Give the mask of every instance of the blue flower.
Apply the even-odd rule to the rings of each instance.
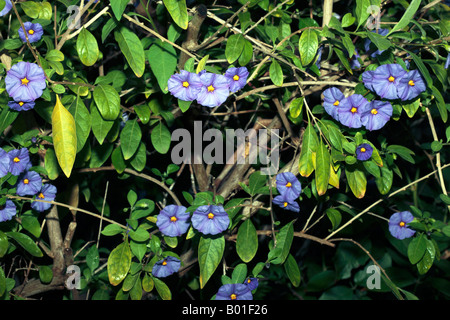
[[[399,212],[395,213],[390,217],[389,222],[389,230],[392,236],[400,240],[412,237],[415,233],[415,231],[411,229],[406,225],[411,222],[412,222],[414,218],[412,214],[408,211]]]
[[[27,171],[19,177],[17,185],[16,193],[20,196],[30,195],[34,195],[38,193],[41,188],[42,184],[42,180],[40,176],[37,172],[31,171]]]
[[[190,225],[190,214],[186,212],[186,207],[182,206],[174,205],[167,205],[158,215],[156,224],[161,232],[163,234],[170,237],[176,237],[186,233]]]
[[[226,101],[229,95],[229,85],[228,78],[223,75],[221,75],[207,72],[199,76],[203,85],[197,97],[197,102],[204,106],[211,107],[216,107],[220,105]]]
[[[12,6],[12,4],[10,0],[5,0],[5,6],[0,12],[0,17],[5,15],[11,10]]]
[[[444,67],[445,69],[449,69],[448,68],[450,64],[450,51],[447,56],[446,61]]]
[[[193,227],[202,233],[206,235],[207,234],[215,235],[221,233],[227,229],[229,225],[230,221],[229,217],[227,213],[222,206],[216,205],[204,205],[197,208],[194,212],[191,218],[192,224]]]
[[[153,276],[157,277],[158,278],[163,278],[171,275],[179,271],[181,265],[181,261],[178,259],[172,256],[168,256],[165,258],[155,263],[153,267],[152,272]]]
[[[202,87],[202,83],[199,76],[197,74],[189,72],[185,70],[181,70],[181,72],[177,74],[172,75],[168,81],[168,89],[171,94],[175,97],[181,100],[186,101],[192,101],[196,99]]]
[[[258,278],[247,278],[244,283],[249,289],[251,291],[255,290],[258,287],[259,283]]]
[[[366,143],[361,143],[356,149],[356,158],[361,161],[365,161],[370,159],[372,155],[373,151],[373,150],[372,146]]]
[[[44,32],[42,25],[38,23],[24,22],[24,26],[27,33],[28,41],[31,43],[37,42],[41,39]],[[19,31],[19,36],[22,41],[26,43],[26,38],[25,33],[22,27],[20,27],[18,33]]]
[[[46,87],[46,80],[44,71],[41,67],[34,63],[25,62],[21,61],[11,67],[5,78],[5,87],[10,97],[11,97],[16,101],[33,101],[40,97]]]
[[[423,79],[418,70],[412,70],[405,75],[400,81],[398,89],[398,94],[399,98],[403,101],[410,100],[415,98],[422,92],[426,91],[426,85]]]
[[[8,154],[9,153],[5,152],[1,147],[0,149],[0,178],[2,178],[8,174],[10,169],[11,159]]]
[[[3,222],[8,221],[12,219],[12,217],[16,215],[16,207],[14,203],[10,200],[6,200],[6,203],[2,206],[0,206],[0,222]]]
[[[373,91],[378,94],[381,98],[392,99],[398,99],[399,97],[397,88],[401,85],[400,80],[408,73],[398,64],[388,64],[379,66],[376,70],[370,71],[365,71],[362,76],[364,84],[369,90]]]
[[[381,129],[390,119],[393,113],[393,109],[391,103],[377,100],[374,100],[364,106],[361,116],[361,121],[364,126],[370,131],[377,130]]]
[[[253,296],[250,289],[249,289],[247,285],[238,283],[239,284],[226,284],[221,286],[216,294],[216,296],[215,300],[253,300]]]
[[[355,54],[352,57],[350,61],[351,70],[352,69],[357,69],[361,68],[361,65],[358,59],[360,56],[357,50],[355,50]]]
[[[35,102],[33,101],[9,101],[8,104],[9,108],[16,111],[27,111],[33,109],[35,105]]]
[[[246,67],[238,67],[240,68],[230,67],[226,72],[224,76],[228,79],[229,85],[229,89],[231,92],[235,92],[242,89],[246,84],[247,79],[249,75],[249,73]]]
[[[15,149],[8,152],[11,161],[10,164],[10,171],[12,175],[17,176],[26,170],[29,165],[30,165],[30,161],[28,149],[24,148],[20,149]]]
[[[368,102],[362,95],[358,94],[354,94],[346,98],[341,101],[338,111],[339,122],[344,125],[350,128],[360,128],[362,125],[361,119],[362,111],[366,108],[366,104],[368,104]]]
[[[44,184],[40,189],[37,194],[36,199],[41,200],[50,201],[54,201],[55,197],[56,197],[57,189],[56,187],[50,184]],[[37,201],[33,201],[31,204],[31,208],[39,212],[42,212],[50,208],[53,204],[44,202]]]
[[[300,212],[300,208],[298,203],[294,200],[287,197],[286,194],[282,194],[284,195],[279,195],[273,198],[273,203],[286,210],[292,211],[295,212]]]
[[[302,188],[301,189],[301,184],[294,174],[291,172],[284,172],[276,175],[276,185],[277,189],[281,195],[285,195],[287,199],[291,200],[289,202],[296,200],[299,196],[301,192]]]
[[[323,106],[325,110],[333,119],[338,120],[338,109],[342,100],[346,98],[345,97],[344,95],[339,89],[335,87],[332,87],[327,89],[323,92],[324,98]]]

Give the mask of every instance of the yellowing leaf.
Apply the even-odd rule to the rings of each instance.
[[[58,95],[57,97],[57,101],[52,114],[52,122],[53,142],[56,155],[59,164],[62,170],[67,177],[70,177],[75,160],[77,149],[76,127],[74,119],[70,112],[63,106]]]

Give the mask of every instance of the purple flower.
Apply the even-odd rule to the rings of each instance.
[[[33,101],[40,97],[46,87],[46,80],[44,70],[36,64],[27,62],[20,62],[11,67],[11,68],[7,73],[5,80],[5,86],[8,93],[15,101]]]
[[[345,97],[343,93],[337,88],[333,87],[327,89],[323,92],[324,98],[323,106],[325,110],[333,119],[338,120],[338,109],[342,100],[346,98]]]
[[[56,197],[57,189],[56,187],[50,184],[44,184],[40,189],[37,194],[36,199],[41,200],[49,201],[53,201]],[[37,211],[42,212],[50,208],[53,204],[44,202],[37,201],[33,201],[31,204],[31,208]]]
[[[9,101],[8,104],[9,108],[16,111],[27,111],[33,109],[35,105],[35,102],[33,101]]]
[[[364,85],[369,89],[376,92],[381,98],[392,99],[397,99],[399,98],[397,89],[400,85],[400,80],[405,76],[407,72],[398,64],[385,64],[387,65],[382,65],[372,72],[368,71],[364,72],[363,77]],[[364,77],[365,72],[370,72],[365,76]]]
[[[30,161],[28,149],[24,148],[20,149],[17,149],[11,150],[8,154],[10,158],[10,171],[12,175],[17,176],[27,169],[27,168],[30,163]]]
[[[10,0],[5,0],[5,6],[0,12],[0,17],[5,15],[11,10],[12,6],[12,4]]]
[[[318,69],[322,68],[321,67],[321,61],[323,49],[323,46],[320,46],[317,51],[317,58],[315,64]]]
[[[11,159],[8,154],[9,153],[5,152],[1,147],[0,149],[0,178],[2,178],[8,174],[10,169]]]
[[[158,278],[163,278],[171,275],[179,270],[181,265],[181,261],[178,259],[172,256],[168,256],[165,258],[155,263],[153,267],[152,272],[153,276],[157,277]]]
[[[292,211],[295,212],[300,212],[300,208],[298,203],[295,201],[286,197],[286,194],[275,196],[272,202],[282,208],[286,210]]]
[[[199,77],[203,85],[197,97],[197,102],[204,106],[211,107],[216,107],[220,105],[228,99],[229,93],[229,87],[228,78],[222,75],[211,73],[206,72]]]
[[[448,68],[450,64],[450,52],[449,52],[447,57],[446,60],[444,67],[445,69],[449,69]]]
[[[366,104],[368,104],[368,102],[362,95],[358,94],[354,94],[346,98],[341,101],[338,111],[339,122],[344,125],[350,128],[360,128],[362,125],[361,119],[362,111],[366,108]]]
[[[247,278],[244,283],[249,289],[251,291],[252,291],[257,288],[259,284],[258,279],[259,278]]]
[[[16,193],[20,196],[30,195],[34,195],[38,193],[41,188],[42,184],[42,180],[40,176],[37,172],[31,171],[27,171],[19,177],[17,185],[17,188]]]
[[[408,211],[399,212],[395,213],[390,217],[389,222],[389,230],[392,236],[400,240],[412,237],[415,233],[415,231],[411,229],[406,225],[411,222],[412,222],[414,218],[412,214]]]
[[[224,76],[228,79],[229,85],[229,89],[231,92],[235,92],[241,89],[246,85],[246,81],[248,77],[249,73],[246,67],[241,67],[237,68],[233,67],[227,70]]]
[[[214,205],[204,205],[197,208],[194,212],[191,218],[192,226],[199,231],[204,234],[208,234],[215,235],[220,233],[224,231],[228,228],[230,222],[229,217],[227,213],[222,206]]]
[[[361,143],[356,149],[356,158],[361,161],[365,161],[371,158],[373,151],[373,150],[372,146],[366,143]]]
[[[4,205],[0,206],[0,222],[3,222],[8,221],[12,219],[12,217],[16,215],[16,207],[14,203],[10,200],[6,200],[6,202]]]
[[[173,237],[181,236],[182,234],[186,233],[190,225],[190,214],[186,212],[186,207],[182,206],[174,205],[167,205],[158,215],[156,224],[163,235]]]
[[[239,284],[226,284],[221,286],[217,292],[215,300],[253,300],[253,296],[250,289],[249,289],[247,285],[238,283]]]
[[[186,101],[192,101],[196,99],[201,89],[202,85],[200,78],[197,74],[188,72],[189,71],[181,70],[181,72],[177,74],[172,75],[168,81],[168,89],[171,94],[175,97],[181,100]]]
[[[377,130],[381,129],[389,120],[393,113],[393,109],[391,103],[377,100],[375,100],[365,105],[364,109],[362,110],[361,121],[364,126],[370,131]]]
[[[361,68],[361,65],[358,59],[360,56],[357,50],[355,50],[355,54],[352,57],[350,61],[351,70],[352,69],[357,69]]]
[[[36,42],[40,40],[44,32],[42,25],[38,23],[24,22],[25,31],[27,32],[28,42],[32,43]],[[26,38],[25,33],[22,27],[18,29],[20,39],[24,42],[27,42]]]
[[[379,28],[381,29],[373,30],[370,32],[377,33],[380,35],[385,36],[389,33],[389,30],[387,29]],[[368,37],[365,41],[364,46],[365,51],[368,52],[370,51],[370,44],[372,43],[370,39]],[[376,57],[376,56],[381,54],[385,50],[377,50],[371,54],[371,57]]]
[[[400,79],[400,83],[398,89],[398,94],[399,98],[403,101],[410,100],[415,98],[422,92],[426,91],[426,85],[423,79],[418,70],[413,70],[408,72],[404,77]]]
[[[302,189],[301,184],[294,174],[291,172],[284,172],[277,174],[276,179],[276,185],[277,189],[281,195],[285,195],[287,199],[292,200],[288,202],[291,202],[298,198],[300,194]]]

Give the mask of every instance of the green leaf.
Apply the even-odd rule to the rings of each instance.
[[[299,49],[301,61],[303,66],[305,66],[309,64],[313,61],[315,56],[318,49],[318,37],[316,32],[312,29],[306,29],[301,35],[299,41]]]
[[[33,239],[32,239],[28,236],[22,233],[16,232],[6,232],[6,235],[10,238],[14,239],[20,246],[33,256],[36,257],[42,257],[43,255],[42,251],[39,248]]]
[[[301,275],[299,267],[294,257],[290,254],[289,254],[284,264],[284,268],[289,279],[294,287],[298,287],[300,285],[301,279]]]
[[[1,231],[0,232],[0,258],[1,258],[7,253],[9,245],[8,239],[5,233]]]
[[[283,84],[283,72],[281,67],[278,62],[274,59],[273,59],[269,69],[269,74],[270,78],[275,85],[280,86]]]
[[[58,178],[60,172],[60,168],[58,162],[55,152],[53,148],[50,147],[46,150],[44,160],[44,165],[47,172],[47,175],[50,180],[54,180]]]
[[[146,144],[141,141],[138,148],[137,152],[134,155],[130,160],[131,165],[135,170],[139,172],[143,170],[145,168],[147,156],[146,152]]]
[[[117,20],[120,21],[121,18],[123,13],[124,12],[129,1],[127,0],[110,0],[111,8]]]
[[[309,124],[304,132],[302,145],[300,158],[299,161],[299,171],[300,175],[304,177],[308,177],[314,170],[314,166],[316,154],[315,153],[317,149],[319,142],[317,134],[314,129],[313,125]]]
[[[125,230],[123,228],[115,224],[110,224],[106,226],[105,227],[102,231],[101,234],[107,236],[113,236],[121,233]]]
[[[422,0],[412,0],[399,22],[397,22],[388,34],[388,36],[392,33],[398,30],[400,30],[407,26],[411,21],[413,17],[417,11],[420,5],[421,1]]]
[[[209,55],[205,55],[199,62],[197,66],[196,71],[197,74],[203,70],[205,69],[206,63],[209,58]]]
[[[99,267],[99,252],[97,246],[93,245],[89,248],[87,255],[86,256],[86,263],[89,269],[93,272]]]
[[[240,66],[244,66],[248,64],[251,60],[253,56],[253,47],[251,42],[246,39],[244,41],[244,48],[240,56],[239,57],[238,62]]]
[[[89,135],[91,130],[91,117],[89,111],[86,107],[82,99],[77,96],[77,97],[72,103],[69,107],[68,110],[72,115],[74,119],[76,128],[77,146],[77,152],[81,151],[84,146]]]
[[[351,190],[356,197],[360,199],[364,197],[366,191],[367,183],[366,177],[363,171],[359,169],[356,165],[348,165],[350,166],[346,166],[345,171],[346,177]]]
[[[244,38],[242,34],[232,34],[228,39],[226,45],[225,52],[225,56],[229,64],[231,64],[235,62],[240,56],[244,49],[245,43]]]
[[[268,257],[268,261],[273,264],[282,264],[286,259],[289,254],[293,239],[294,235],[293,220],[281,228],[276,235],[276,246],[272,248],[269,252]]]
[[[0,114],[0,132],[2,132],[3,133],[6,128],[10,125],[12,124],[19,114],[19,112],[15,111],[12,110],[12,109],[4,107],[1,113]]]
[[[413,164],[415,164],[415,160],[414,159],[411,155],[415,155],[414,152],[407,148],[403,146],[399,145],[390,145],[386,148],[388,152],[397,154],[405,160]]]
[[[80,59],[83,64],[87,66],[93,66],[98,59],[99,55],[99,50],[97,40],[87,29],[83,28],[82,29],[77,38],[76,45],[76,49]]]
[[[147,53],[147,58],[149,62],[151,69],[157,80],[158,84],[160,88],[163,93],[168,93],[167,85],[169,79],[174,73],[176,69],[178,59],[177,54],[174,48],[170,43],[157,40],[150,48]]]
[[[258,248],[258,238],[255,226],[253,224],[249,218],[243,222],[239,228],[237,235],[236,242],[236,252],[243,262],[248,262],[252,260],[255,256],[257,252]]]
[[[27,16],[33,19],[37,19],[39,17],[39,13],[41,9],[41,4],[33,1],[27,1],[25,2],[21,2],[20,4],[22,9]]]
[[[104,84],[99,84],[94,88],[93,95],[94,100],[99,112],[104,119],[105,120],[115,120],[118,116],[120,112],[120,97],[118,93],[112,86]]]
[[[57,97],[57,101],[52,114],[52,122],[53,142],[56,156],[59,164],[62,170],[67,177],[70,177],[75,160],[77,149],[76,127],[74,118],[71,114],[62,104],[58,95]]]
[[[164,5],[168,11],[170,15],[176,24],[180,27],[185,30],[188,28],[188,15],[187,11],[186,0],[163,0]]]
[[[92,131],[93,133],[100,145],[102,145],[105,139],[109,132],[112,128],[114,124],[114,120],[105,120],[101,115],[99,111],[97,106],[93,104],[91,104],[91,115]]]
[[[446,105],[445,101],[441,93],[435,86],[431,86],[432,92],[436,101],[436,104],[437,106],[443,122],[446,123],[448,118],[447,108]]]
[[[332,208],[328,208],[326,211],[327,216],[331,222],[332,224],[332,230],[334,230],[340,225],[342,218],[342,216],[340,212],[336,209]]]
[[[375,45],[379,50],[386,50],[391,47],[391,43],[385,36],[369,31],[367,31],[367,35],[369,38]]]
[[[131,257],[132,259],[130,247],[127,241],[124,241],[112,250],[108,258],[107,265],[108,276],[110,283],[114,286],[116,286],[122,282],[125,278],[130,268],[131,264]]]
[[[202,236],[200,239],[198,249],[198,259],[200,270],[200,288],[204,288],[204,287],[216,269],[222,259],[224,251],[225,245],[225,240],[223,236],[209,237]]]
[[[357,20],[358,24],[357,25],[357,29],[366,21],[370,14],[369,8],[370,4],[370,0],[356,0],[356,4],[355,13]]]
[[[407,253],[409,260],[411,264],[415,264],[419,262],[423,257],[427,248],[427,241],[426,236],[422,233],[418,235],[409,243]]]
[[[262,175],[260,171],[256,171],[250,176],[249,181],[249,191],[251,196],[253,196],[257,194],[259,189],[265,185],[267,180],[267,176],[266,175]]]
[[[289,108],[290,116],[295,119],[295,118],[299,117],[302,111],[303,106],[304,102],[304,98],[302,97],[298,98],[296,98],[292,100],[289,106]]]
[[[419,274],[423,275],[423,274],[427,273],[433,264],[434,260],[436,256],[436,249],[432,241],[428,239],[425,238],[426,242],[426,249],[424,254],[421,260],[417,263],[417,267],[419,272]]]
[[[392,186],[393,180],[393,171],[388,168],[384,166],[385,167],[380,167],[381,176],[376,178],[375,182],[380,193],[383,195],[387,194],[390,190]]]
[[[163,300],[170,300],[172,299],[172,295],[169,287],[161,280],[155,277],[152,277],[155,287],[158,293]]]
[[[154,287],[154,283],[153,278],[146,273],[143,278],[142,281],[142,286],[143,290],[147,292],[151,292],[152,291]]]
[[[120,133],[120,140],[121,144],[120,144],[124,159],[124,160],[128,160],[134,155],[138,148],[141,141],[142,136],[142,132],[140,128],[139,124],[137,120],[133,119],[134,120],[128,120]]]
[[[416,99],[414,102],[406,104],[407,103],[403,103],[402,105],[403,111],[404,109],[409,118],[412,118],[415,114],[420,106],[420,99]]]
[[[158,153],[165,154],[169,151],[171,140],[171,136],[170,132],[166,126],[161,122],[159,124],[155,126],[151,133],[151,140],[152,144]]]
[[[247,276],[247,273],[248,269],[246,264],[244,263],[239,263],[234,269],[232,273],[232,277],[231,278],[232,282],[230,283],[243,283],[245,280]]]
[[[321,140],[317,149],[316,156],[316,173],[315,171],[316,186],[319,197],[320,196],[325,194],[327,190],[330,177],[330,155],[328,151],[327,147]]]
[[[145,55],[143,46],[139,38],[136,34],[125,27],[121,27],[119,31],[115,31],[114,34],[115,39],[118,44],[121,51],[124,55],[129,65],[135,74],[138,78],[142,76],[145,70]]]

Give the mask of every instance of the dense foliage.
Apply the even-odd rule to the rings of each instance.
[[[446,188],[449,182],[448,82],[450,15],[449,1],[415,0],[359,0],[351,1],[238,0],[216,1],[176,0],[92,0],[24,1],[0,0],[0,298],[9,299],[190,299],[445,299],[450,297],[450,199]]]

